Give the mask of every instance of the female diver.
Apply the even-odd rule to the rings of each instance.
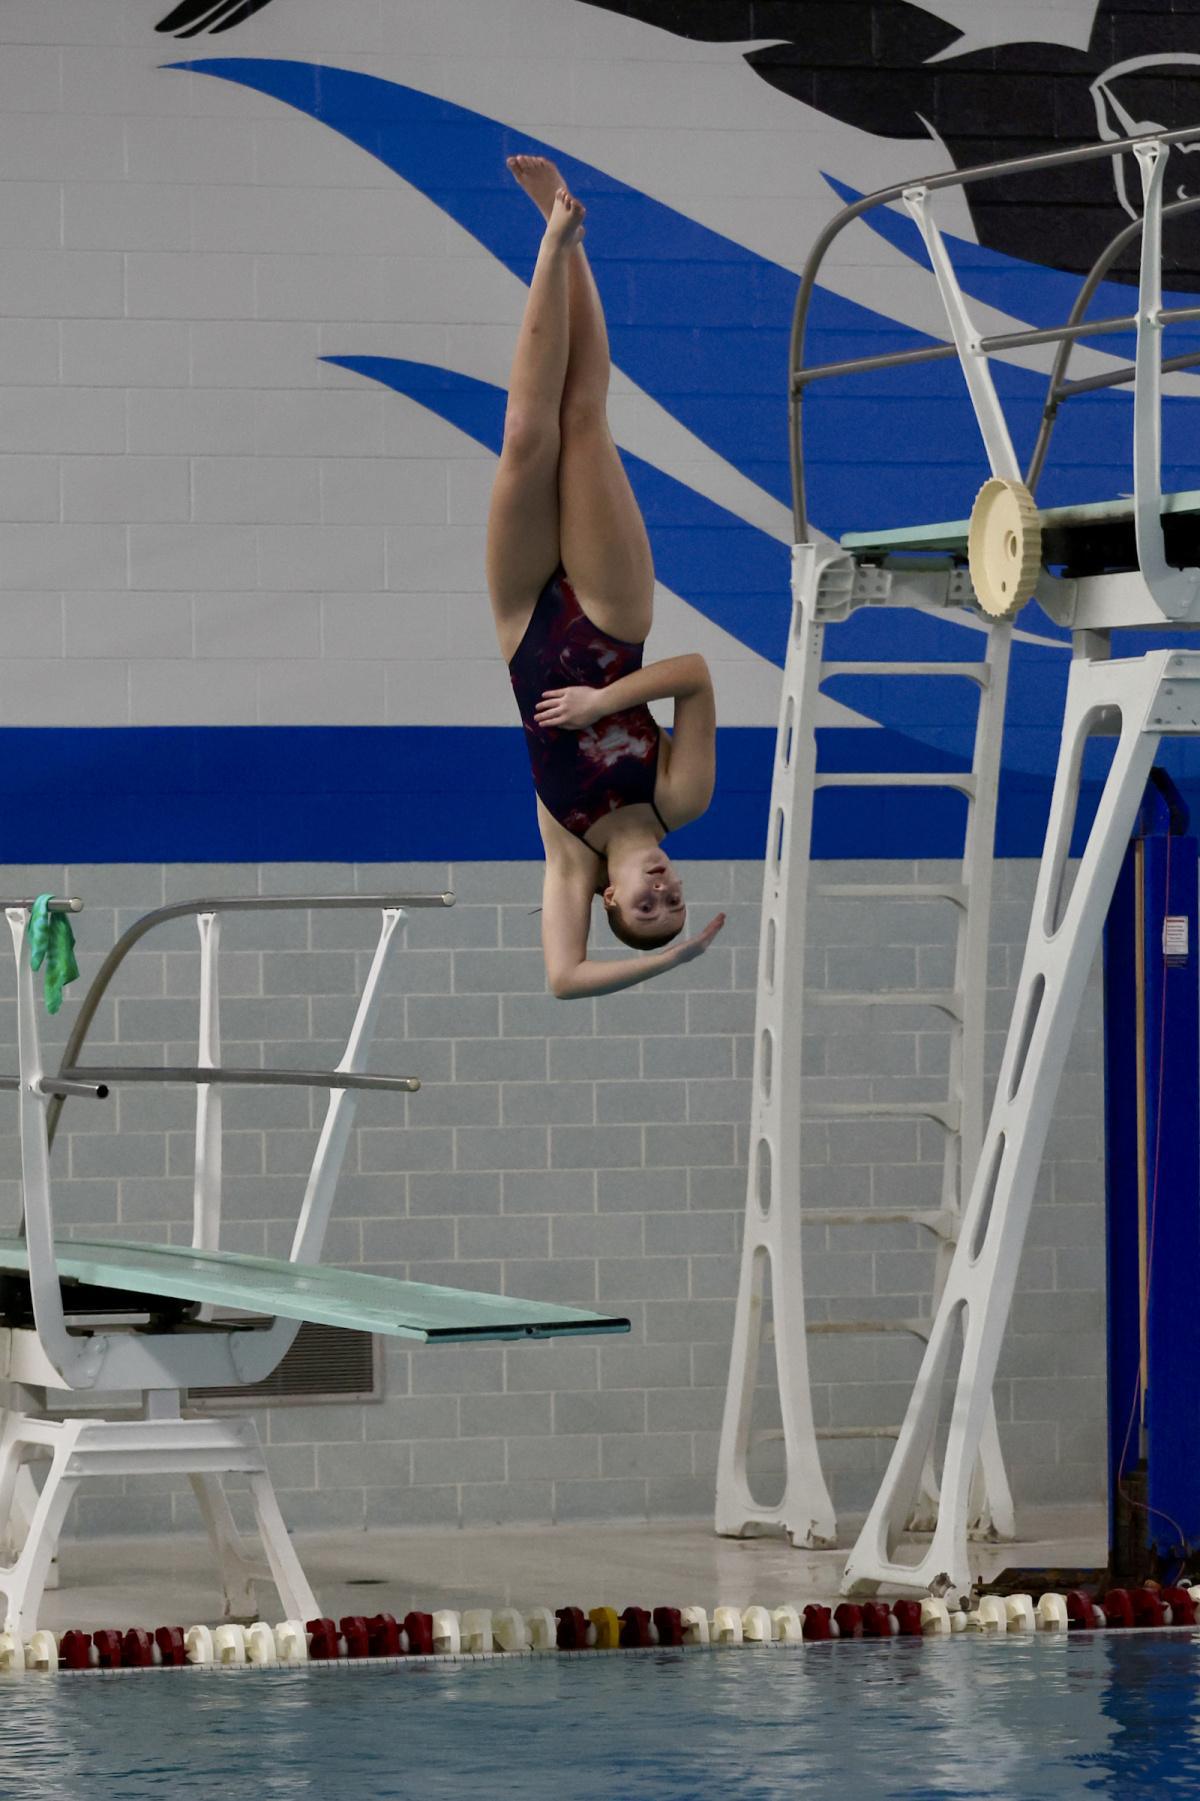
[[[582,245],[584,208],[568,193],[555,166],[539,156],[514,156],[507,166],[547,219],[515,352],[503,440],[488,522],[487,575],[500,649],[509,668],[531,762],[546,860],[541,936],[550,988],[560,998],[611,994],[702,955],[725,922],[721,913],[696,936],[674,944],[686,917],[681,884],[659,844],[666,833],[701,816],[712,798],[715,769],[715,709],[709,669],[699,654],[670,658],[643,668],[643,646],[652,622],[654,575],[645,527],[607,425],[606,408],[610,361],[602,307]],[[615,936],[647,955],[597,962],[586,955],[592,900],[599,891]],[[675,702],[672,736],[660,734],[646,703],[669,698]]]

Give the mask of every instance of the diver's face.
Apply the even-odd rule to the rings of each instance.
[[[665,931],[677,931],[684,922],[685,912],[682,885],[669,860],[659,848],[647,853],[632,869],[623,869],[619,880],[611,886],[610,893],[627,928],[635,934],[658,935]]]

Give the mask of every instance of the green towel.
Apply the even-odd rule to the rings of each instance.
[[[31,943],[31,967],[37,973],[45,962],[44,994],[48,1013],[54,1015],[61,1008],[64,985],[78,978],[79,972],[74,953],[74,934],[67,914],[50,910],[51,894],[38,896],[32,908],[27,929]]]

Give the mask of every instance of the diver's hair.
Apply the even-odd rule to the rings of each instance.
[[[678,926],[653,933],[636,933],[632,931],[623,916],[618,905],[614,904],[605,908],[609,925],[614,935],[633,950],[644,950],[661,948],[677,937],[683,926],[683,922]]]

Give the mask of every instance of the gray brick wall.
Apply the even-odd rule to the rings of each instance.
[[[201,894],[455,888],[453,912],[413,913],[382,1010],[373,1068],[423,1077],[419,1095],[364,1097],[327,1245],[328,1259],[407,1277],[599,1306],[632,1317],[629,1340],[411,1351],[389,1340],[382,1403],[277,1408],[261,1419],[288,1522],[303,1527],[708,1515],[736,1286],[744,1192],[759,867],[699,863],[686,871],[696,913],[723,905],[730,921],[712,954],[644,990],[591,1002],[558,1003],[544,994],[537,944],[540,866],[508,863],[454,866],[105,866],[0,870],[5,893],[80,892],[80,965],[89,977],[116,931],[161,901]],[[1099,1003],[1093,982],[1062,1085],[995,1397],[1018,1505],[1095,1501],[1103,1492],[1104,1366]],[[823,1226],[822,1209],[933,1202],[939,1189],[941,1141],[936,1128],[902,1121],[814,1123],[805,1133],[806,1281],[811,1317],[901,1316],[927,1308],[933,1243],[917,1226]],[[223,933],[224,1032],[230,1062],[321,1062],[338,1054],[373,940],[373,915],[228,916]],[[119,1089],[107,1105],[71,1102],[55,1153],[61,1226],[180,1241],[190,1231],[190,1093]],[[285,1250],[323,1101],[291,1090],[226,1095],[227,1243],[253,1253]],[[946,1037],[929,1014],[897,1008],[869,1016],[839,1007],[813,1013],[807,1053],[812,1093],[837,1100],[935,1095],[944,1081]],[[192,1060],[198,969],[193,925],[167,925],[136,952],[95,1021],[92,1052],[127,1061]],[[936,910],[840,905],[816,913],[808,976],[819,987],[939,982],[950,940]],[[898,1421],[916,1364],[916,1346],[891,1337],[813,1340],[812,1364],[817,1420],[839,1426]],[[74,1531],[147,1530],[197,1523],[185,1483],[93,1483],[76,1504]],[[994,921],[991,1064],[997,1064],[1032,891],[1032,864],[1002,865]],[[838,1440],[827,1447],[826,1465],[840,1510],[865,1508],[888,1446]],[[0,1201],[10,1222],[19,1206],[13,1096],[0,1096]],[[0,1023],[13,1043],[12,975],[0,958]],[[46,1036],[57,1048],[73,1014],[69,1002]],[[908,864],[890,875],[925,880],[943,870]],[[832,879],[850,880],[866,866],[833,865]]]

